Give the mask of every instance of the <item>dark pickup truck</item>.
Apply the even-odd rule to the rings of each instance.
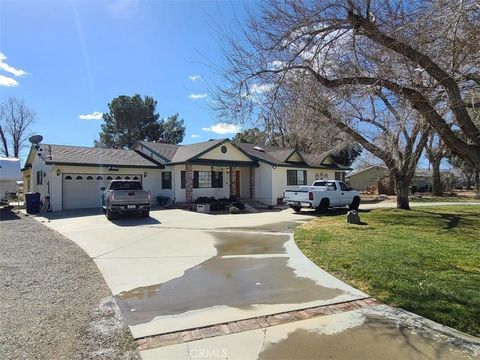
[[[101,188],[104,190],[102,198],[103,209],[108,220],[114,219],[117,214],[129,213],[133,212],[140,213],[144,217],[149,217],[149,213],[151,206],[151,192],[147,190],[143,190],[141,182],[137,181],[123,180],[112,180],[106,188]]]

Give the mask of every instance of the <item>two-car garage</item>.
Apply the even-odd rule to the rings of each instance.
[[[62,197],[63,201],[62,208],[66,210],[70,209],[93,208],[100,208],[102,204],[102,192],[101,188],[107,185],[109,181],[122,179],[129,180],[137,180],[142,181],[142,175],[138,174],[103,174],[67,173],[62,175]]]

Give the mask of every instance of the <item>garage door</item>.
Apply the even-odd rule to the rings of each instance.
[[[125,175],[117,174],[113,175],[109,174],[75,174],[63,174],[63,209],[99,208],[102,206],[102,194],[101,187],[106,186],[110,180],[118,179],[133,180],[142,180],[141,174]]]

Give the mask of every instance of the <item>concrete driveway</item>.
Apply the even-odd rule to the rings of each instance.
[[[49,214],[49,218],[37,217],[39,221],[65,235],[85,250],[98,266],[124,314],[145,360],[206,358],[215,359],[314,359],[323,358],[346,359],[453,359],[480,358],[480,340],[407,312],[380,304],[363,293],[345,284],[317,267],[298,250],[293,239],[293,228],[312,219],[313,213],[295,214],[290,210],[238,215],[209,215],[173,209],[152,211],[151,218],[123,218],[109,223],[104,215],[85,212],[66,212],[62,214]]]
[[[295,245],[292,234],[293,229],[312,216],[292,214],[291,210],[235,215],[210,215],[173,209],[152,211],[149,219],[127,217],[110,222],[101,214],[89,214],[85,212],[69,212],[38,219],[69,238],[85,250],[97,265],[125,315],[134,337],[139,338],[205,326],[329,304],[339,303],[367,297],[367,295],[343,283],[317,267],[304,256]]]

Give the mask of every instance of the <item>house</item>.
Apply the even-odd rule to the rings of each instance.
[[[307,185],[318,179],[327,178],[345,180],[345,173],[349,168],[336,164],[330,156],[308,155],[294,149],[271,146],[258,146],[242,143],[234,143],[227,139],[221,139],[186,145],[177,145],[142,141],[138,141],[132,150],[126,150],[44,144],[32,146],[23,171],[26,191],[40,192],[43,201],[48,200],[53,211],[82,208],[93,208],[101,206],[101,188],[111,179],[132,179],[141,181],[146,189],[151,190],[153,195],[167,196],[177,203],[191,203],[199,197],[209,197],[222,198],[234,197],[259,201],[267,205],[275,205],[282,197],[284,188],[289,185]]]
[[[346,175],[347,180],[351,188],[358,191],[364,191],[368,189],[375,188],[377,189],[379,183],[388,173],[388,169],[384,166],[378,165],[374,165],[361,169],[357,169]]]

